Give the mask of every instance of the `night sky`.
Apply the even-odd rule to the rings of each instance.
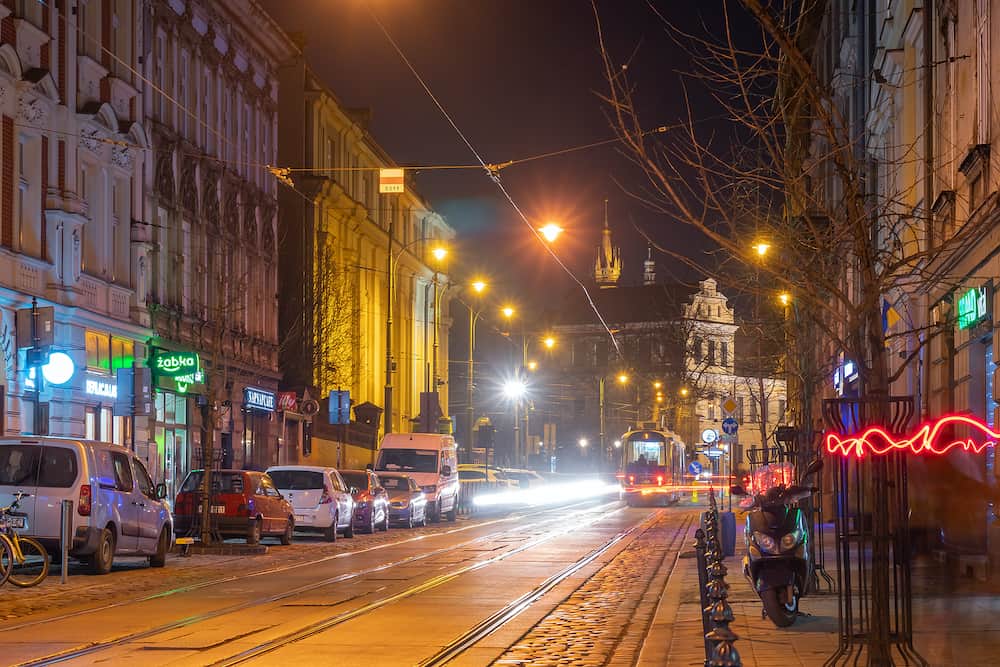
[[[614,137],[597,94],[605,89],[592,9],[589,0],[372,0],[370,5],[447,111],[487,162],[504,162]],[[372,135],[402,165],[472,164],[475,160],[381,32],[364,0],[264,0],[263,4],[286,30],[305,32],[307,60],[346,106],[372,108]],[[533,221],[558,220],[567,230],[558,243],[558,252],[581,278],[589,278],[599,237],[605,197],[610,200],[610,221],[625,258],[624,282],[639,282],[646,245],[632,225],[640,225],[660,242],[703,258],[704,244],[685,227],[649,212],[622,190],[643,188],[646,181],[612,145],[507,168],[501,176],[517,203]],[[527,303],[537,312],[553,299],[564,299],[571,283],[538,244],[493,183],[479,170],[421,172],[417,178],[419,190],[459,233],[452,274],[458,281],[480,271],[491,278],[493,299]],[[647,126],[673,124],[684,115],[677,71],[690,71],[688,59],[644,1],[600,1],[601,18],[613,55],[621,60],[638,49],[628,71],[637,84]],[[682,28],[697,31],[717,18],[703,15],[689,3],[661,2],[660,12]],[[692,273],[659,256],[660,279],[694,280]]]

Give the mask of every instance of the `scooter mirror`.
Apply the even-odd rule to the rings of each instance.
[[[808,465],[803,474],[803,478],[808,477],[814,474],[823,468],[824,463],[822,459],[815,459]]]
[[[734,485],[730,487],[730,491],[731,495],[738,496],[747,496],[748,494],[745,488],[741,485]]]

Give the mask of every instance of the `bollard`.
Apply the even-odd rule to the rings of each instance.
[[[61,583],[66,584],[68,576],[68,554],[70,545],[72,538],[72,524],[73,500],[62,500],[61,505],[60,542],[61,568]]]

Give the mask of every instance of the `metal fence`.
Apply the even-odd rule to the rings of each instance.
[[[742,667],[741,657],[733,644],[739,637],[728,627],[734,620],[733,610],[727,600],[729,586],[725,580],[727,569],[723,562],[718,508],[714,490],[709,493],[710,509],[703,513],[703,529],[699,528],[695,534],[695,544],[701,600],[705,648],[705,667]]]

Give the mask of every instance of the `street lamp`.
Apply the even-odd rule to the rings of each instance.
[[[620,373],[617,377],[617,381],[622,385],[626,384],[629,380],[629,376],[628,375],[624,373]]]
[[[553,349],[556,343],[556,339],[550,335],[544,338],[543,341],[544,346],[549,350]]]
[[[765,242],[761,241],[752,246],[757,253],[758,256],[762,258],[766,255],[771,245]]]
[[[778,299],[781,304],[786,307],[790,304],[791,300],[791,296],[788,292],[783,292],[778,295]]]
[[[550,222],[538,229],[538,230],[546,240],[546,241],[550,243],[554,242],[559,235],[564,231],[562,227],[553,222]]]
[[[578,445],[582,448],[586,448],[588,446],[589,442],[587,438],[580,438],[578,441]]]
[[[622,441],[617,439],[615,441],[614,439],[613,446],[616,448],[620,448],[622,444]]]
[[[474,370],[475,325],[480,314],[471,302],[468,304],[469,314],[469,335],[468,350],[466,396],[467,426],[466,450],[471,463],[473,432],[474,406],[473,400]],[[475,296],[481,295],[487,289],[487,283],[478,278],[469,284]],[[490,464],[487,459],[486,464]]]
[[[406,250],[419,243],[424,243],[434,239],[422,238],[415,239],[404,245],[393,256],[394,226],[391,221],[388,232],[388,250],[387,259],[388,269],[386,297],[386,329],[385,340],[386,344],[385,365],[384,406],[384,430],[386,434],[391,433],[393,428],[392,418],[393,414],[393,384],[392,375],[394,370],[392,352],[393,304],[395,296],[395,274],[399,260]],[[440,262],[447,254],[447,249],[438,245],[432,251],[432,255]]]
[[[537,361],[532,360],[530,361],[529,361],[527,366],[529,371],[533,372],[537,370],[538,366],[538,365]]]
[[[509,320],[512,318],[515,312],[514,308],[510,306],[504,306],[501,311],[504,316]]]

